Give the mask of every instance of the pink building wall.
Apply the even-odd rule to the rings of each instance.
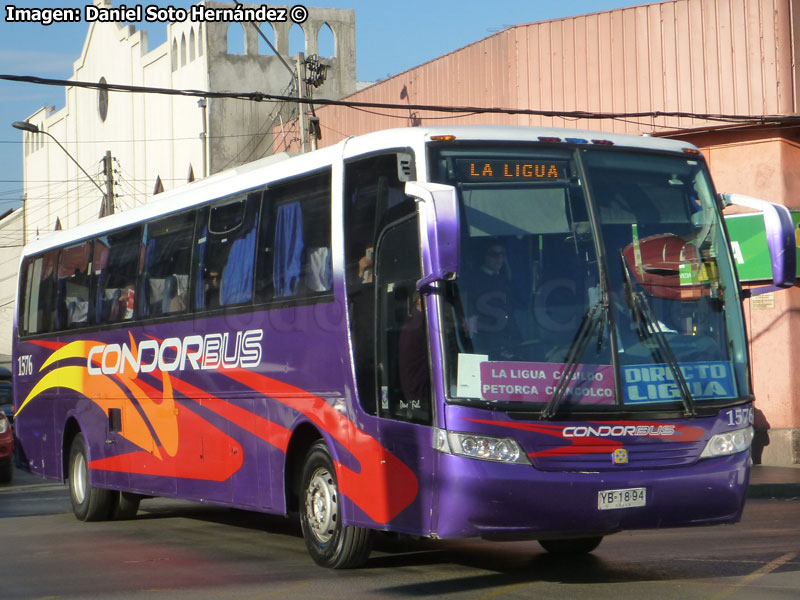
[[[350,100],[436,105],[519,108],[549,111],[580,111],[611,113],[681,112],[705,114],[788,115],[796,111],[792,0],[677,0],[557,20],[515,26],[381,82],[351,96]],[[517,115],[462,115],[446,119],[443,113],[422,111],[415,115],[426,123],[488,123],[599,129],[621,133],[651,133],[721,124],[713,120],[670,117],[634,117],[617,120],[572,119]],[[317,110],[323,128],[323,144],[332,144],[346,136],[411,124],[410,110],[380,110],[381,116],[343,107],[327,107]]]
[[[764,440],[770,443],[763,450],[762,460],[764,464],[800,464],[800,390],[796,382],[800,367],[800,346],[797,341],[800,328],[800,288],[771,294],[767,301],[745,300],[744,307],[747,323],[757,415],[757,427],[768,432]],[[794,209],[800,209],[800,143],[794,129],[749,128],[744,130],[680,136],[700,147],[706,156],[718,191],[742,193],[780,203]]]

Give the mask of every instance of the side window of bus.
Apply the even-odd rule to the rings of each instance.
[[[20,333],[25,334],[48,333],[56,330],[56,304],[57,300],[56,285],[56,274],[58,266],[59,254],[57,250],[52,250],[43,255],[27,261],[22,271],[25,278],[23,297],[21,303]]]
[[[155,221],[146,225],[144,236],[144,243],[140,251],[140,256],[143,252],[142,271],[136,296],[136,310],[138,315],[144,317],[183,313],[188,308],[192,239],[195,222],[195,210]]]
[[[360,404],[367,413],[376,414],[376,407],[374,369],[375,309],[373,279],[374,267],[374,251],[377,237],[388,214],[407,201],[398,172],[398,153],[388,153],[351,161],[345,167],[345,191],[344,201],[345,223],[345,268],[357,388]]]
[[[346,165],[345,215],[347,232],[346,239],[346,263],[348,289],[351,290],[372,280],[374,246],[386,213],[405,201],[404,183],[399,180],[397,154],[392,153],[365,158]]]
[[[266,192],[260,226],[257,280],[257,298],[261,301],[328,296],[332,290],[333,281],[331,255],[331,179],[330,170],[322,174],[272,187]]]
[[[57,277],[57,300],[56,311],[57,325],[59,329],[68,329],[83,326],[89,322],[90,308],[90,261],[92,254],[92,241],[88,241],[62,249],[60,256]]]
[[[197,226],[195,249],[195,308],[200,309],[212,309],[249,303],[253,296],[253,278],[256,242],[258,210],[262,193],[259,191],[226,199],[200,211]]]
[[[96,323],[111,323],[134,319],[135,295],[139,264],[140,250],[142,235],[140,226],[105,235],[94,241],[94,257],[92,262],[96,286],[94,310]]]
[[[421,276],[418,221],[415,215],[387,226],[379,238],[376,257],[377,317],[377,377],[380,416],[393,419],[426,424],[431,422],[431,392],[426,320],[423,299],[416,290],[416,283]]]

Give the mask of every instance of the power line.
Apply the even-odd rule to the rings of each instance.
[[[70,145],[86,144],[141,143],[174,142],[178,141],[193,142],[197,141],[197,136],[191,136],[187,137],[159,138],[124,139],[80,140],[70,140],[66,142]],[[258,133],[243,133],[239,134],[209,135],[208,140],[222,140],[231,138],[254,137],[258,136]],[[0,140],[0,144],[12,144],[21,145],[27,143],[23,140]],[[46,144],[55,144],[52,140],[46,139],[41,143]]]
[[[258,92],[216,92],[190,89],[180,90],[165,88],[44,78],[32,76],[0,75],[0,80],[64,87],[74,87],[97,90],[134,93],[145,93],[206,98],[222,98],[239,99],[259,102],[272,101],[325,106],[338,106],[361,109],[384,109],[404,111],[403,115],[397,117],[406,119],[408,110],[451,113],[520,115],[592,120],[638,118],[682,118],[735,123],[749,123],[800,122],[800,116],[727,114],[723,113],[696,113],[681,111],[647,111],[610,113],[606,112],[546,110],[498,107],[456,106],[417,104],[404,104],[316,98],[302,98]]]

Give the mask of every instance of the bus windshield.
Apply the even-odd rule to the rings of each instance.
[[[432,180],[457,187],[461,214],[460,275],[446,284],[441,303],[447,392],[450,403],[489,403],[511,411],[541,411],[542,417],[582,412],[649,410],[682,410],[690,415],[704,405],[736,402],[749,395],[744,328],[733,267],[706,165],[701,156],[641,152],[593,146],[543,147],[501,144],[436,146],[430,152]]]

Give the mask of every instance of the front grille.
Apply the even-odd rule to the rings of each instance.
[[[695,463],[703,449],[703,442],[689,443],[670,443],[661,442],[622,445],[622,444],[604,444],[546,448],[542,448],[532,453],[531,460],[536,469],[546,471],[612,471],[683,466]],[[624,464],[615,464],[613,458],[614,450],[623,446],[628,452],[628,462]]]

